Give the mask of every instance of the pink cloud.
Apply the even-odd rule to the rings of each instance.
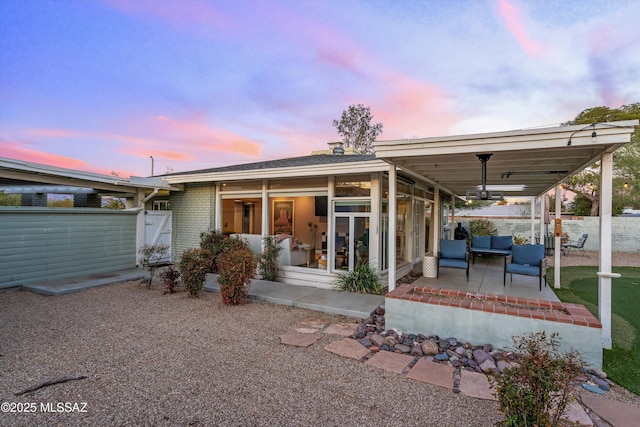
[[[199,149],[209,151],[239,154],[251,157],[258,157],[262,148],[262,144],[231,131],[224,129],[211,127],[205,123],[203,118],[197,117],[190,119],[183,120],[179,119],[174,119],[164,116],[158,116],[153,126],[170,140],[179,141],[184,144],[186,143],[190,148]]]
[[[85,162],[81,160],[44,152],[25,147],[32,144],[22,142],[2,140],[2,150],[1,155],[8,158],[64,168],[97,172],[97,171]]]
[[[528,36],[525,26],[522,21],[520,11],[516,6],[512,0],[497,0],[498,12],[502,18],[506,27],[516,39],[524,51],[529,55],[535,58],[539,58],[543,52],[542,45]]]
[[[448,113],[449,97],[437,86],[421,81],[416,80],[398,73],[388,74],[384,79],[389,82],[384,95],[378,103],[378,109],[371,112],[374,116],[374,122],[381,121],[384,125],[384,131],[381,139],[396,139],[414,136],[438,135],[447,134],[450,128],[457,123],[458,118]]]

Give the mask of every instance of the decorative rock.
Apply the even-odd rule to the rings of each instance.
[[[610,386],[608,382],[607,381],[602,379],[597,376],[594,375],[592,378],[592,381],[601,389],[605,391],[606,391],[610,390]]]
[[[443,351],[447,349],[448,349],[449,345],[448,341],[441,339],[442,340],[438,340],[438,344],[439,348]]]
[[[372,341],[368,338],[362,338],[358,340],[363,346],[367,348],[371,347],[372,343]]]
[[[493,360],[494,359],[487,359],[480,363],[479,365],[481,370],[486,373],[492,371],[497,371],[497,367]]]
[[[461,356],[465,354],[465,349],[461,346],[459,346],[455,348],[455,353],[459,356]]]
[[[391,351],[391,347],[387,344],[382,344],[384,345],[380,346],[380,350],[387,351]]]
[[[394,347],[394,346],[399,343],[392,337],[387,337],[385,340],[385,344],[389,345],[389,347]]]
[[[439,349],[438,345],[434,341],[427,339],[421,343],[421,347],[424,355],[431,356],[435,355],[435,354],[439,353]]]
[[[435,359],[439,361],[444,361],[448,360],[449,357],[448,356],[446,353],[440,353],[435,355]]]
[[[481,373],[483,372],[482,370],[476,361],[472,359],[469,359],[469,367],[473,369],[477,372]]]
[[[451,337],[446,339],[450,347],[454,347],[458,345],[458,342],[456,338]]]
[[[455,355],[449,357],[449,361],[454,362],[459,362],[459,357]]]
[[[413,340],[412,340],[408,338],[404,338],[402,341],[402,345],[403,344],[410,347],[413,346]]]
[[[506,368],[507,369],[511,368],[511,364],[508,362],[504,360],[499,360],[496,364],[499,372],[503,372]]]
[[[364,338],[366,335],[366,333],[364,332],[357,332],[353,337],[357,339]]]
[[[445,351],[450,358],[453,357],[459,358],[458,357],[459,355],[454,351],[449,349],[448,349]]]
[[[408,346],[403,344],[396,344],[394,348],[394,349],[399,351],[403,353],[408,353],[411,351],[411,347]]]
[[[602,379],[606,379],[608,378],[607,374],[603,371],[593,369],[595,370],[590,370],[590,373]]]
[[[412,348],[410,354],[412,355],[410,356],[415,356],[419,357],[423,356],[423,352],[421,348],[420,344],[415,344]]]
[[[357,327],[357,333],[362,333],[366,332],[366,324],[362,323],[359,323]]]
[[[495,365],[493,358],[489,353],[482,349],[475,349],[477,350],[473,350],[473,357],[476,362],[480,365],[486,360],[490,359],[493,364]]]
[[[485,344],[483,348],[484,351],[488,353],[490,353],[492,350],[492,345],[490,344]]]
[[[373,345],[368,349],[372,352],[378,352],[380,351],[380,347]]]
[[[582,386],[584,389],[589,391],[593,393],[601,395],[605,393],[605,391],[595,386],[588,383],[583,383]]]
[[[380,347],[385,343],[385,338],[377,334],[373,334],[375,335],[371,335],[369,338],[374,345]]]
[[[469,359],[473,359],[473,352],[472,350],[467,348],[464,352],[465,357]]]

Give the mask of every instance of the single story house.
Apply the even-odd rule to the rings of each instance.
[[[169,223],[171,257],[175,262],[184,250],[198,246],[201,232],[220,230],[246,237],[257,252],[263,236],[277,236],[289,254],[281,259],[281,281],[294,285],[331,287],[337,274],[351,270],[360,262],[369,262],[393,291],[397,279],[408,273],[429,252],[437,253],[441,238],[451,238],[445,232],[457,198],[464,197],[484,200],[505,197],[539,197],[555,187],[557,196],[562,181],[597,161],[601,163],[600,265],[599,270],[601,319],[603,323],[603,346],[610,348],[610,321],[605,320],[611,297],[611,241],[612,156],[615,150],[630,141],[639,120],[625,121],[440,137],[379,141],[374,144],[375,154],[344,153],[341,147],[300,157],[176,173],[148,179],[87,176],[75,177],[74,173],[32,164],[17,165],[6,158],[0,164],[0,179],[70,185],[116,191],[126,190],[133,198],[129,211],[137,215],[132,259],[131,240],[126,243],[129,266],[135,258],[135,249],[146,241],[144,228],[153,206],[161,207],[171,213],[162,220]],[[0,248],[6,254],[13,254],[13,247],[22,245],[21,237],[14,233],[5,238],[4,230],[15,228],[21,219],[14,216],[12,225],[3,226]],[[4,276],[19,264],[38,264],[38,257],[16,259],[3,257],[0,267]],[[10,208],[0,208],[0,220],[4,221],[12,213],[24,213]],[[66,258],[87,256],[81,249],[70,249]],[[536,228],[532,216],[531,237]],[[557,268],[555,283],[561,282]],[[65,261],[58,257],[51,265]],[[28,244],[21,251],[28,252]]]

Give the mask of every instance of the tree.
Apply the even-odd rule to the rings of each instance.
[[[640,206],[640,127],[636,127],[635,131],[631,138],[631,142],[614,152],[613,162],[614,172],[614,211],[620,211],[626,204],[636,208]],[[568,179],[565,184],[566,188],[580,196],[580,205],[584,207],[585,199],[591,202],[589,212],[591,216],[597,216],[599,211],[599,198],[600,166],[597,162]],[[574,120],[562,124],[564,125],[590,124],[594,123],[636,119],[640,119],[640,103],[624,105],[617,109],[612,109],[604,106],[587,109],[578,114]]]
[[[370,108],[358,103],[357,105],[351,105],[343,112],[340,120],[333,120],[333,126],[337,128],[338,134],[342,136],[344,146],[353,148],[366,153],[373,153],[373,143],[376,139],[378,135],[382,133],[383,125],[382,123],[371,124],[372,118]]]

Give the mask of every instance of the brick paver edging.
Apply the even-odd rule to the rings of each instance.
[[[472,292],[458,290],[434,288],[425,286],[413,286],[409,284],[399,286],[385,296],[388,298],[399,299],[430,304],[468,309],[535,319],[545,320],[596,328],[603,328],[598,319],[589,312],[583,305],[503,295]]]

